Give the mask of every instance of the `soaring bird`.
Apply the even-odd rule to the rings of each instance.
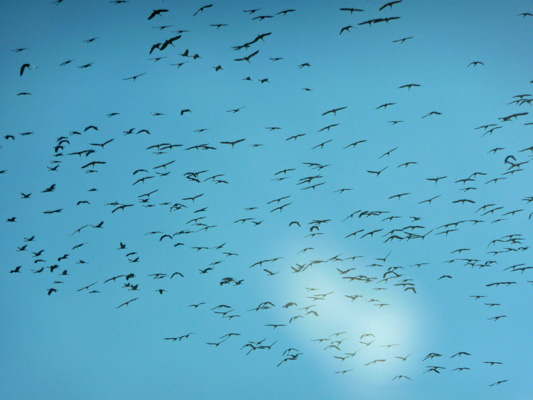
[[[223,141],[219,143],[224,144],[228,144],[232,146],[233,149],[235,145],[241,142],[245,141],[244,137],[243,139],[241,139],[233,141]]]
[[[94,37],[83,41],[83,43],[87,43],[88,44],[93,42],[99,38],[100,37]]]
[[[411,39],[415,36],[411,36],[409,37],[405,37],[400,39],[394,40],[393,39],[393,43],[398,43],[402,44],[406,41]]]
[[[157,10],[153,10],[153,11],[148,18],[149,21],[157,15],[161,16],[162,13],[170,11],[167,9],[155,9]]]
[[[259,52],[259,50],[256,51],[247,56],[242,58],[234,59],[236,61],[247,61],[249,63],[251,58],[258,54]]]
[[[289,13],[297,11],[293,9],[286,9],[281,11],[277,13],[275,14],[277,15],[287,15]]]
[[[145,75],[147,73],[140,73],[142,74],[135,75],[127,78],[123,78],[123,80],[132,80],[134,81],[141,76]]]
[[[130,303],[137,300],[139,298],[134,298],[121,304],[117,307],[116,307],[117,309],[122,307],[125,306],[129,306]]]
[[[336,116],[336,112],[343,110],[347,108],[347,106],[342,106],[344,107],[335,108],[327,111],[323,113],[322,112],[322,116],[332,113]]]
[[[384,170],[388,168],[388,166],[385,167],[379,171],[367,170],[368,173],[375,174],[377,176],[379,176]]]
[[[383,108],[385,109],[389,106],[395,105],[397,103],[385,103],[381,105],[376,108],[377,109]]]
[[[204,10],[213,6],[213,4],[210,4],[203,6],[194,13],[193,16],[195,16],[199,13],[204,11]]]
[[[353,8],[349,8],[343,7],[345,8],[340,8],[340,11],[349,11],[351,15],[354,12],[362,12],[365,10]]]
[[[52,185],[42,191],[42,193],[54,192],[53,191],[55,190],[56,184],[52,184]]]
[[[398,4],[402,2],[402,0],[396,0],[385,4],[381,7],[380,7],[379,11],[381,11],[388,7],[392,8],[393,5]]]
[[[26,63],[22,65],[20,69],[20,75],[21,77],[26,69],[31,70],[38,67],[28,63]]]
[[[409,91],[412,87],[419,87],[422,85],[418,84],[410,83],[412,84],[406,84],[399,87],[400,89],[403,88],[408,88]]]
[[[429,116],[436,115],[442,115],[442,113],[437,111],[432,111],[428,113],[425,115],[421,117],[424,118],[425,118]]]

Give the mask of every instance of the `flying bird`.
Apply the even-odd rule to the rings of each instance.
[[[408,36],[410,37],[405,37],[400,39],[394,40],[393,39],[393,43],[398,43],[402,44],[406,41],[411,39],[415,36]]]
[[[138,298],[134,298],[132,299],[127,301],[123,303],[116,307],[117,309],[122,307],[125,306],[129,306],[130,303],[134,301],[138,300]]]
[[[259,50],[258,50],[254,52],[245,57],[241,58],[235,59],[235,61],[248,61],[246,62],[250,63],[250,59],[259,53]]]
[[[204,6],[203,6],[196,11],[193,15],[194,16],[195,16],[199,13],[204,11],[204,10],[213,6],[213,4],[209,4]]]
[[[422,85],[418,84],[410,83],[412,84],[406,84],[399,87],[400,89],[403,88],[407,88],[409,90],[413,87],[419,87]]]
[[[392,1],[383,5],[383,6],[379,8],[379,11],[381,11],[388,7],[392,9],[392,7],[396,4],[398,4],[402,2],[402,0],[395,0],[397,1]]]
[[[347,106],[345,106],[343,107],[335,108],[327,111],[323,113],[322,112],[322,116],[332,113],[336,116],[336,113],[339,111],[343,110],[347,108]]]
[[[354,12],[362,12],[365,10],[354,8],[350,8],[344,7],[339,9],[341,10],[339,11],[349,11],[351,15]]]
[[[28,63],[26,63],[22,65],[20,69],[20,76],[22,76],[26,69],[27,70],[31,70],[38,67]]]
[[[347,25],[349,26],[346,26],[342,28],[341,29],[339,33],[339,36],[342,35],[343,32],[347,32],[350,33],[350,29],[355,27],[351,25]]]
[[[140,73],[142,74],[135,75],[127,78],[123,78],[123,80],[130,80],[134,81],[141,76],[146,75],[146,73]]]
[[[243,139],[245,138],[233,141],[223,141],[219,143],[223,144],[227,144],[232,146],[233,149],[235,145],[242,142],[246,140],[247,139]]]
[[[155,9],[157,10],[153,10],[153,11],[148,18],[148,20],[150,20],[156,16],[162,16],[162,12],[163,13],[170,11],[167,9]]]

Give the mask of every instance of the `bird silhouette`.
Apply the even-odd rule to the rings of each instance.
[[[156,16],[162,16],[162,13],[165,13],[169,11],[168,9],[155,9],[157,10],[153,10],[151,14],[149,15],[148,20],[150,20]]]
[[[255,56],[259,53],[259,50],[256,51],[252,53],[247,56],[240,58],[234,60],[236,61],[248,61],[246,62],[250,63],[251,58]]]
[[[28,63],[26,63],[22,65],[20,69],[20,75],[21,77],[26,70],[31,70],[38,67]]]
[[[204,10],[213,6],[213,4],[209,4],[204,6],[203,6],[196,11],[193,15],[194,16],[195,16],[199,13],[204,11]]]

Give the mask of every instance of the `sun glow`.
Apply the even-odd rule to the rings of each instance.
[[[305,291],[305,303],[298,303],[298,312],[304,317],[293,322],[294,329],[289,330],[292,334],[307,342],[306,351],[318,366],[328,365],[328,369],[339,375],[357,376],[357,382],[366,384],[389,382],[400,375],[402,380],[414,370],[412,354],[424,338],[422,320],[416,317],[425,314],[420,304],[414,302],[411,294],[390,285],[384,290],[372,290],[381,286],[372,283],[348,282],[341,277],[334,266],[329,265],[323,268],[319,267],[300,273],[298,279],[291,279],[284,282],[283,290],[294,298],[302,298],[302,290]],[[354,379],[345,380],[349,386],[354,383]],[[302,277],[306,285],[304,289],[301,285]]]

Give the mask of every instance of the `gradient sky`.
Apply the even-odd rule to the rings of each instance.
[[[0,157],[2,278],[0,282],[0,398],[5,399],[531,399],[532,261],[530,244],[533,220],[532,154],[533,17],[532,1],[402,1],[380,10],[387,1],[139,1],[13,1],[0,1],[0,111]],[[151,46],[177,38],[161,50]],[[153,10],[169,10],[148,20]]]

